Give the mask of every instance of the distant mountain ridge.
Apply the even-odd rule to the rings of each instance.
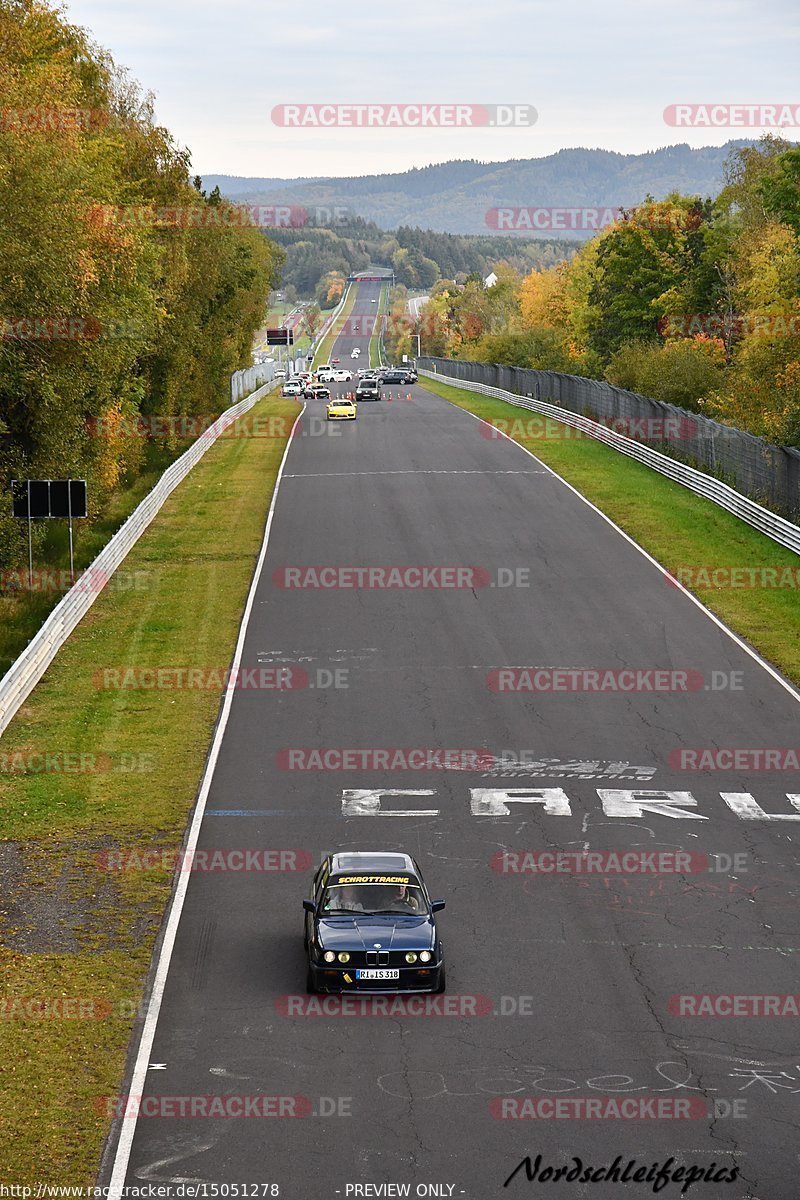
[[[722,146],[694,148],[684,143],[632,155],[597,149],[565,149],[545,157],[483,163],[476,160],[455,160],[397,173],[338,178],[324,177],[298,179],[256,178],[219,175],[203,176],[203,187],[209,190],[218,185],[222,193],[238,203],[253,203],[344,206],[388,231],[406,224],[442,232],[481,234],[493,232],[485,220],[488,210],[499,207],[626,207],[641,202],[648,194],[659,200],[672,191],[713,197],[723,186],[723,166],[733,148],[756,144],[750,139],[735,139]]]

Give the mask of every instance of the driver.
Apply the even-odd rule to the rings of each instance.
[[[396,893],[393,898],[393,907],[398,911],[403,911],[405,910],[415,912],[417,911],[417,902],[407,884],[402,884],[397,887]]]

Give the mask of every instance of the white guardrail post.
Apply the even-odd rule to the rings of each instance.
[[[438,380],[454,387],[501,399],[513,405],[530,410],[577,429],[636,460],[716,504],[788,549],[800,555],[800,526],[770,511],[719,480],[612,430],[602,424],[555,405],[518,395],[489,385],[462,380],[441,371],[419,370],[419,375]]]
[[[274,364],[259,364],[235,373],[231,378],[231,396],[240,395],[251,387],[258,389],[229,408],[166,470],[152,490],[137,507],[54,609],[0,682],[0,734],[5,729],[55,657],[58,651],[92,605],[115,571],[147,528],[170,495],[225,430],[239,417],[251,409],[263,396],[272,379]]]

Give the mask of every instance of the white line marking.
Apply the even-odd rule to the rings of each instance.
[[[512,438],[502,430],[498,430],[504,438],[524,452],[567,488],[607,523],[657,569],[675,588],[681,592],[719,628],[724,632],[750,657],[760,666],[796,701],[800,704],[800,693],[775,669],[709,609],[690,591],[670,574],[666,569],[629,535],[611,519],[557,473],[523,445]],[[459,409],[480,423],[489,424],[483,419],[465,409]],[[456,409],[461,407],[453,404]]]
[[[225,698],[196,803],[186,847],[188,853],[193,853],[196,848],[212,779],[228,719],[235,688],[234,679],[241,660],[248,622],[266,554],[282,474],[295,431],[305,410],[305,403],[292,427],[278,472],[267,518],[262,546],[243,614]],[[184,872],[179,874],[167,922],[130,1085],[130,1094],[139,1095],[144,1091],[151,1052],[178,927],[191,873]],[[121,1200],[137,1121],[136,1115],[122,1117],[109,1190],[109,1200]],[[163,1163],[179,1160],[167,1159]]]
[[[538,475],[551,473],[545,470],[541,471],[529,470],[472,470],[418,469],[404,469],[402,470],[368,471],[304,473],[288,474],[284,478],[304,478],[337,477],[347,478],[364,475],[369,476],[425,474],[466,475]]]

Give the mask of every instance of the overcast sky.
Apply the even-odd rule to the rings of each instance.
[[[262,0],[67,0],[66,12],[156,96],[157,117],[191,153],[195,172],[257,176],[354,175],[401,170],[454,158],[490,160],[540,156],[578,145],[635,153],[678,142],[705,146],[760,132],[741,128],[670,128],[663,119],[664,107],[676,103],[800,103],[800,22],[796,0],[560,0],[405,0],[398,4],[345,0],[343,4],[309,0],[293,5]],[[275,126],[270,113],[279,104],[417,102],[533,105],[539,116],[533,127],[426,129],[288,129]],[[797,141],[798,129],[786,129],[786,136]]]

